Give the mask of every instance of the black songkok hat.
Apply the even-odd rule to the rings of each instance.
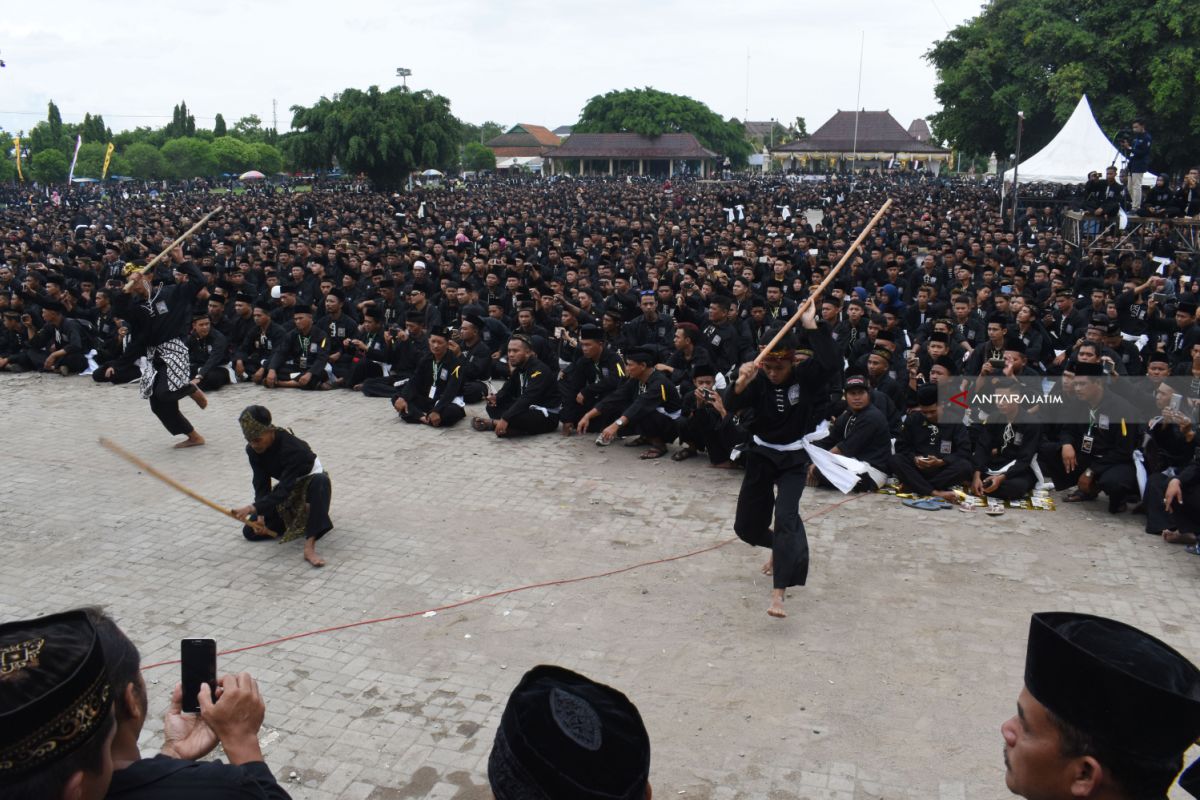
[[[1074,366],[1074,372],[1076,376],[1101,376],[1103,373],[1102,364],[1094,362],[1076,362]]]
[[[949,335],[943,331],[934,331],[930,333],[929,341],[935,342],[949,343]]]
[[[103,653],[94,628],[84,611],[77,610],[30,620],[0,624],[0,787],[20,781],[71,755],[104,728],[112,712],[112,699]]]
[[[1147,367],[1151,363],[1160,362],[1169,364],[1170,360],[1166,354],[1158,351],[1152,351],[1146,358]]]
[[[298,304],[292,308],[292,312],[293,316],[300,314],[304,314],[313,315],[313,309],[311,305],[305,304]]]
[[[451,335],[449,329],[441,324],[433,327],[427,332],[429,337],[437,336],[446,339],[450,339]]]
[[[1196,302],[1189,300],[1181,300],[1175,310],[1194,315],[1196,312],[1198,307]]]
[[[238,292],[235,296],[235,301],[250,304],[254,304],[254,296],[246,292]]]
[[[45,298],[38,301],[42,311],[53,311],[62,314],[66,314],[66,309],[63,304],[55,300],[49,298]]]
[[[426,316],[424,312],[413,310],[406,311],[405,318],[406,322],[412,322],[424,325],[426,322]]]
[[[636,347],[629,350],[623,354],[627,362],[632,361],[648,365],[657,363],[657,357],[654,351],[648,348],[640,347]]]
[[[1025,343],[1020,337],[1015,336],[1011,336],[1005,339],[1004,350],[1024,354],[1027,350]]]
[[[376,306],[371,305],[369,306],[364,306],[363,314],[364,318],[368,318],[378,320],[382,320],[384,317],[384,310]]]
[[[272,307],[268,301],[264,300],[261,300],[254,303],[254,308],[260,309],[269,314],[273,311]]]
[[[692,378],[705,377],[715,377],[716,374],[715,369],[711,363],[703,363],[701,364],[696,364],[692,369]]]
[[[920,405],[933,405],[937,403],[938,399],[938,388],[936,384],[932,383],[925,383],[918,386],[916,392],[917,403]]]
[[[484,322],[482,317],[478,314],[471,313],[473,314],[465,314],[463,317],[463,322],[469,323],[481,331],[484,327]]]
[[[541,665],[527,672],[513,691],[505,707],[489,759],[488,777],[495,800],[642,800],[646,794],[650,761],[650,740],[637,709],[623,693],[560,667]]]
[[[595,341],[603,341],[604,337],[603,330],[597,325],[581,325],[579,338],[582,340]]]
[[[193,308],[192,319],[194,320],[203,319],[208,317],[207,301],[198,301]]]
[[[1032,696],[1059,718],[1119,752],[1152,759],[1180,757],[1200,735],[1200,669],[1162,641],[1124,623],[1092,615],[1064,612],[1047,612],[1032,615],[1027,650],[1024,683]],[[1184,771],[1179,784],[1195,797],[1200,790],[1200,761]]]

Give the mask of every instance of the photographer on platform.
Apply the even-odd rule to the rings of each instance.
[[[1144,173],[1148,171],[1151,146],[1151,135],[1146,131],[1144,119],[1135,119],[1132,124],[1132,131],[1123,131],[1118,142],[1121,153],[1128,161],[1126,169],[1127,186],[1131,201],[1131,208],[1135,210],[1140,209],[1142,204],[1142,181]]]

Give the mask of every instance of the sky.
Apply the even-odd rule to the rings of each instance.
[[[44,120],[48,101],[54,100],[67,123],[81,120],[84,112],[100,113],[113,131],[169,123],[173,105],[184,99],[198,126],[211,128],[218,111],[231,128],[238,118],[254,113],[270,126],[275,100],[280,132],[290,128],[292,104],[306,105],[350,87],[397,86],[396,67],[410,68],[409,88],[431,90],[450,99],[453,112],[463,121],[542,124],[550,128],[573,123],[590,97],[615,89],[646,87],[692,96],[726,118],[790,121],[804,116],[810,133],[837,110],[855,108],[862,46],[861,108],[888,109],[903,125],[939,110],[934,94],[935,72],[921,56],[952,27],[979,13],[982,0],[751,0],[719,3],[706,0],[613,0],[547,3],[528,0],[439,0],[435,2],[219,0],[185,4],[168,0],[116,0],[110,3],[47,0],[0,17],[0,129],[16,133]]]

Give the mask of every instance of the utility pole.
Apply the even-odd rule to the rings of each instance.
[[[1019,188],[1018,177],[1021,149],[1021,144],[1024,116],[1023,111],[1018,111],[1017,131],[1016,138],[1016,151],[1014,161],[1012,220],[1010,231],[1015,235],[1017,224],[1017,212],[1019,204]]]
[[[277,132],[277,101],[274,97],[272,100],[272,129]]]
[[[407,85],[406,80],[412,73],[411,69],[400,67],[396,69],[396,76],[402,78],[402,84],[404,89],[407,89]]]

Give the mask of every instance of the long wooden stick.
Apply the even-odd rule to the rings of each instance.
[[[813,292],[806,299],[798,310],[784,325],[754,359],[756,365],[760,364],[766,354],[771,351],[774,347],[800,319],[803,315],[821,294],[873,229],[894,201],[889,197],[847,250],[836,265]]]
[[[158,470],[109,439],[102,437],[98,440],[102,446],[111,451],[153,477],[202,504],[224,515],[244,524],[231,510],[199,494]],[[260,533],[272,534],[265,526],[260,524],[262,529]],[[251,521],[251,526],[257,530],[260,528]]]
[[[138,271],[144,273],[151,271],[156,264],[170,253],[174,248],[178,246],[205,225],[212,216],[224,209],[220,205],[204,216],[186,232],[176,239],[165,249],[153,259],[144,267]]]

